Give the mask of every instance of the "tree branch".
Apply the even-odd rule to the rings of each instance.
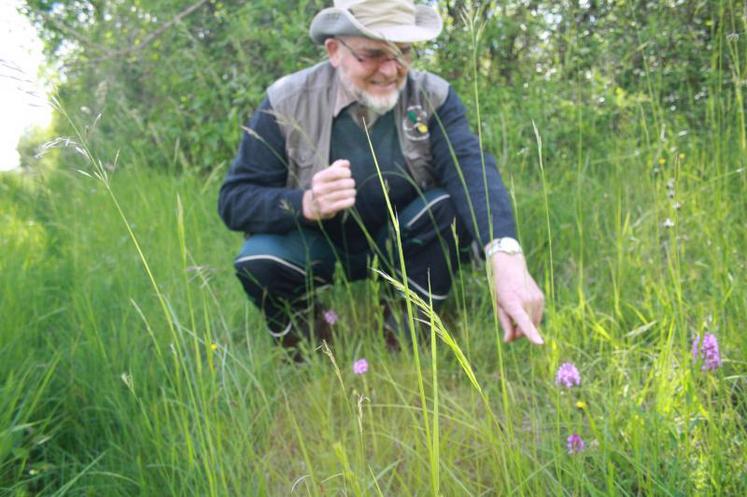
[[[138,44],[132,47],[120,50],[108,52],[105,56],[92,60],[92,62],[96,62],[117,57],[139,51],[144,48],[166,32],[170,28],[206,4],[210,0],[199,0],[199,1],[183,10],[170,20],[164,23],[155,30],[150,33]]]

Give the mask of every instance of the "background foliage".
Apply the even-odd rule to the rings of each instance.
[[[310,19],[326,3],[319,0],[198,1],[28,0],[24,11],[36,23],[49,55],[63,70],[58,97],[74,118],[90,121],[99,114],[106,116],[96,137],[96,147],[106,157],[120,157],[161,170],[198,172],[205,175],[226,170],[240,135],[240,126],[264,97],[264,89],[276,78],[322,59],[322,51],[310,43],[307,32]],[[446,32],[433,44],[422,47],[419,65],[447,77],[471,102],[473,71],[468,63],[474,47],[472,26],[482,26],[478,47],[481,102],[484,116],[520,112],[529,119],[508,133],[531,134],[530,118],[546,131],[545,142],[552,147],[566,144],[570,110],[594,114],[599,120],[586,140],[597,140],[595,133],[615,132],[624,114],[642,111],[661,121],[677,111],[680,126],[697,126],[713,108],[712,95],[743,105],[744,74],[739,71],[747,46],[744,34],[744,4],[725,0],[646,1],[642,0],[515,0],[493,1],[443,0],[437,3],[446,21]],[[68,134],[64,120],[58,121],[61,134]]]

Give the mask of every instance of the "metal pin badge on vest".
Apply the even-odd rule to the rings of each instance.
[[[403,119],[403,128],[407,137],[411,140],[416,141],[421,141],[429,138],[429,129],[427,123],[427,115],[422,106],[418,105],[408,106]]]

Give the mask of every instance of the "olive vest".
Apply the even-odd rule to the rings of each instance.
[[[267,92],[271,107],[285,142],[288,171],[287,186],[291,188],[309,188],[312,176],[329,165],[329,157],[334,106],[340,82],[334,67],[327,61],[284,77],[272,84]],[[409,71],[406,84],[394,109],[394,118],[403,155],[408,168],[417,185],[424,190],[435,184],[435,175],[431,164],[430,131],[427,126],[434,113],[446,100],[449,89],[448,83],[439,77],[427,72]]]

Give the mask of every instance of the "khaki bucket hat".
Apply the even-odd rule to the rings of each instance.
[[[417,5],[411,0],[334,0],[334,7],[324,9],[315,16],[310,27],[310,36],[315,43],[322,44],[327,38],[337,36],[359,36],[396,43],[411,43],[425,41],[436,38],[442,30],[443,22],[436,10],[426,5]]]

